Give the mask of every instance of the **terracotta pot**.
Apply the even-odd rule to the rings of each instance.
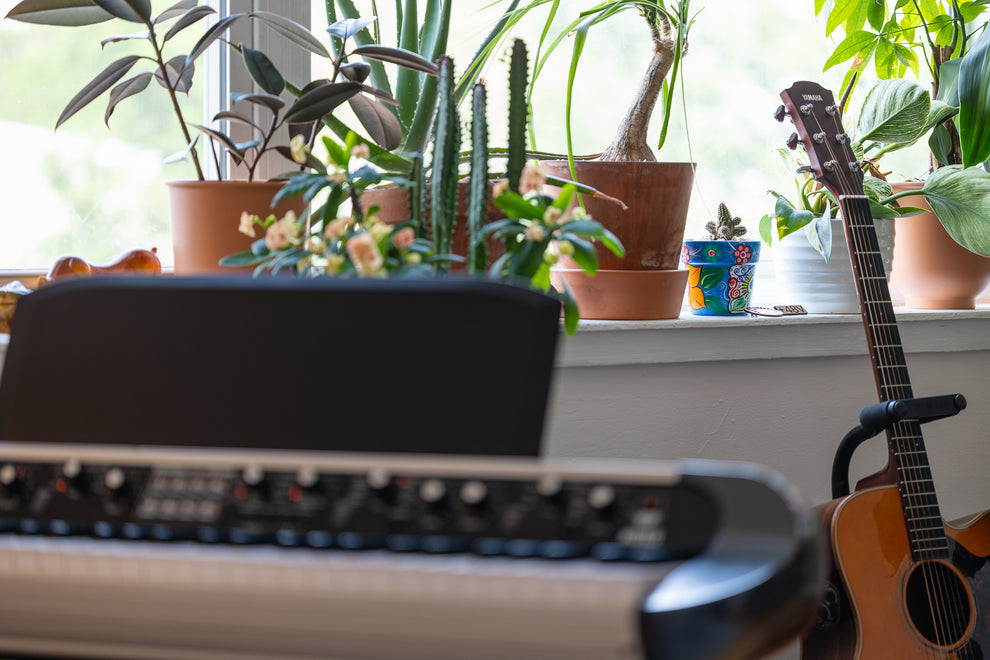
[[[990,259],[968,251],[953,240],[933,213],[896,219],[891,285],[904,295],[906,307],[916,309],[975,309],[975,299],[990,283]],[[900,201],[906,206],[930,209],[923,195],[904,197]],[[893,183],[894,192],[921,188],[922,183]]]
[[[244,211],[264,217],[273,213],[280,218],[290,209],[301,215],[305,207],[301,196],[281,201],[271,209],[271,200],[285,181],[248,182],[244,181],[172,181],[168,184],[174,259],[174,272],[178,275],[251,273],[250,269],[235,269],[219,266],[218,262],[222,257],[249,249],[254,239],[239,232],[240,217]]]
[[[672,319],[680,316],[688,274],[688,270],[600,270],[593,276],[586,275],[581,269],[553,268],[551,272],[551,282],[558,289],[565,280],[578,304],[581,319],[642,320]]]
[[[674,270],[678,267],[694,176],[694,165],[690,163],[618,162],[582,161],[576,163],[576,179],[624,202],[629,210],[604,200],[583,196],[587,212],[617,236],[626,248],[626,258],[619,258],[603,247],[598,247],[599,268],[605,270]],[[572,178],[566,161],[545,161],[540,164],[551,175],[567,179]]]
[[[361,202],[366,212],[372,206],[379,206],[378,216],[380,220],[390,224],[395,224],[409,220],[408,188],[383,187],[366,190],[361,197]],[[454,254],[466,257],[468,250],[467,212],[468,202],[468,181],[460,180],[458,186],[458,202],[456,213],[452,250]],[[486,243],[488,265],[494,263],[504,252],[501,242],[490,238]],[[502,211],[493,205],[490,196],[485,220],[485,224],[502,219],[504,215]],[[430,235],[429,209],[425,211],[426,231]],[[462,270],[466,267],[461,264],[452,264],[451,270]]]

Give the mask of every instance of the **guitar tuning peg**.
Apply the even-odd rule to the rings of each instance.
[[[781,103],[775,111],[773,117],[779,122],[783,122],[787,114],[785,106]]]
[[[799,143],[799,139],[798,134],[794,131],[789,137],[786,142],[786,145],[789,149],[794,150],[796,149]]]

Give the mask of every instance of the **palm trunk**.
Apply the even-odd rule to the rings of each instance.
[[[626,113],[612,142],[598,158],[603,161],[657,161],[655,156],[647,141],[647,133],[654,108],[662,90],[664,82],[674,62],[677,40],[669,21],[665,18],[661,20],[662,32],[652,20],[650,26],[653,48],[652,56],[633,101]]]

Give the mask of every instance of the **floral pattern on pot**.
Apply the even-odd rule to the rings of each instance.
[[[753,278],[760,251],[760,241],[739,241],[707,240],[703,241],[685,241],[682,251],[682,261],[689,269],[688,298],[692,313],[700,315],[720,315],[743,314],[750,301]]]

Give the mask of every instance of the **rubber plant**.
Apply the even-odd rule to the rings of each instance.
[[[180,0],[156,15],[149,0],[22,0],[8,12],[7,18],[24,22],[67,27],[89,25],[117,19],[144,27],[140,32],[110,36],[102,40],[103,47],[126,42],[143,42],[151,52],[147,55],[128,55],[111,62],[70,100],[56,122],[56,129],[89,104],[106,94],[108,98],[105,114],[106,124],[119,103],[148,89],[152,80],[164,89],[185,142],[185,148],[167,160],[191,157],[199,180],[206,179],[196,143],[200,132],[208,136],[218,159],[217,149],[227,152],[236,164],[245,163],[251,180],[258,156],[273,148],[290,158],[289,146],[273,144],[274,132],[284,125],[294,125],[296,134],[305,134],[309,145],[313,144],[323,120],[340,104],[365,92],[395,103],[389,94],[363,83],[370,68],[367,63],[346,64],[347,55],[398,63],[401,68],[436,74],[432,63],[409,52],[385,47],[338,49],[336,56],[304,27],[277,14],[261,11],[229,14],[207,28],[189,52],[165,55],[174,37],[216,13],[214,9],[191,0]],[[238,44],[230,44],[243,58],[248,71],[261,91],[231,96],[233,103],[261,105],[270,112],[270,120],[263,127],[239,111],[226,110],[213,117],[214,122],[229,121],[247,124],[257,133],[253,139],[235,144],[222,130],[190,122],[182,108],[181,97],[189,93],[196,73],[196,60],[213,44],[222,40],[235,23],[245,20],[258,20],[303,50],[334,61],[334,78],[295,85],[286,80],[263,52]],[[331,33],[340,42],[374,21],[374,17],[331,24]],[[287,88],[297,93],[298,98],[289,105],[279,95]],[[127,77],[138,65],[149,64],[148,70]],[[386,129],[372,135],[386,143],[389,138]]]
[[[929,174],[921,191],[952,239],[969,250],[990,257],[990,175],[985,164],[990,155],[990,94],[990,36],[986,29],[988,24],[987,3],[980,0],[929,0],[917,2],[882,0],[841,0],[827,5],[824,0],[815,0],[816,13],[826,12],[826,34],[840,33],[844,36],[826,62],[825,69],[850,61],[843,87],[851,87],[870,63],[881,81],[868,92],[856,124],[857,137],[854,147],[875,174],[881,174],[875,161],[887,152],[912,145],[927,135],[930,152]],[[930,92],[909,77],[921,80],[922,64],[931,82]],[[895,202],[898,195],[886,197],[881,203]],[[907,191],[899,196],[907,196],[918,191]]]

